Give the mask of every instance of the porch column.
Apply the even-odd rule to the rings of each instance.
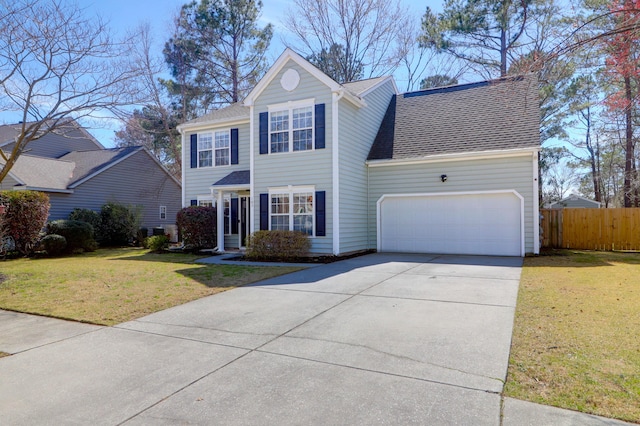
[[[219,190],[217,193],[216,211],[217,221],[217,243],[219,252],[224,252],[225,248],[224,245],[224,208],[223,191]]]

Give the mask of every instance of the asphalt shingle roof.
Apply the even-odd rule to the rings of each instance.
[[[25,183],[28,187],[59,190],[63,190],[67,189],[75,167],[75,163],[68,161],[63,161],[41,157],[31,156],[23,154],[17,160],[11,170],[12,174],[21,181]]]
[[[368,160],[401,159],[423,158],[434,155],[538,147],[540,119],[537,79],[532,75],[405,93],[392,98],[370,151]]]
[[[244,170],[242,171],[235,171],[214,183],[213,186],[220,186],[243,185],[249,185],[250,181],[250,170]]]
[[[193,124],[207,122],[225,121],[239,119],[249,119],[250,115],[250,108],[245,106],[241,102],[237,102],[226,107],[212,111],[202,116],[186,122],[185,124]]]

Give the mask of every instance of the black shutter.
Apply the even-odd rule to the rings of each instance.
[[[316,191],[315,195],[316,199],[315,201],[316,209],[316,236],[326,236],[326,207],[325,209],[326,201],[326,195],[325,191]]]
[[[263,112],[259,114],[259,147],[260,145],[259,152],[261,154],[268,154],[269,150],[268,147],[269,143],[268,139],[269,135],[268,128],[268,112]]]
[[[230,211],[231,219],[231,226],[230,233],[233,234],[238,234],[238,198],[232,198],[230,207],[231,213]]]
[[[191,168],[197,168],[198,166],[198,162],[197,141],[197,134],[192,134],[190,137],[190,154]]]
[[[238,155],[239,157],[238,148],[238,129],[236,128],[232,128],[231,131],[231,164],[238,164]]]
[[[196,200],[190,200],[190,205],[192,206],[196,206],[198,205],[198,201]]]
[[[325,104],[315,104],[315,149],[325,149]]]
[[[269,195],[265,193],[260,194],[260,230],[269,230]]]

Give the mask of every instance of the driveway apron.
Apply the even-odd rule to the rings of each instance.
[[[0,415],[7,424],[346,424],[500,424],[501,392],[506,375],[511,334],[522,259],[488,257],[403,254],[373,254],[313,268],[228,291],[109,328],[102,328],[0,359]]]

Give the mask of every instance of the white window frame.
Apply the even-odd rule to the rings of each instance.
[[[316,201],[315,186],[287,186],[289,187],[275,188],[269,188],[269,218],[268,220],[269,230],[272,230],[272,217],[279,216],[288,216],[288,230],[295,230],[295,216],[312,216],[312,224],[311,233],[306,235],[310,237],[315,237],[316,223]],[[298,194],[310,194],[312,198],[311,213],[296,213],[294,209],[294,196]],[[272,205],[273,197],[278,195],[286,195],[288,198],[288,211],[285,213],[273,213]]]
[[[160,220],[166,220],[167,216],[167,207],[165,206],[159,206],[159,216]]]
[[[199,206],[212,207],[215,205],[215,199],[208,195],[206,196],[198,196],[197,199],[197,205]]]
[[[213,163],[214,167],[220,167],[229,166],[231,163],[231,135],[230,128],[226,130],[219,130],[213,132]],[[217,158],[216,154],[223,151],[227,151],[226,160],[227,160],[226,164],[217,164]],[[218,147],[218,136],[224,136],[227,143],[227,147]]]
[[[315,150],[315,99],[308,99],[299,101],[291,101],[286,103],[270,105],[268,108],[268,142],[269,154],[276,154],[300,152],[306,152]],[[299,127],[294,129],[293,111],[310,107],[311,115],[311,127]],[[297,131],[304,131],[311,130],[311,144],[310,149],[294,150],[294,133]],[[287,150],[281,151],[272,151],[272,134],[285,133],[288,139],[287,144]],[[287,129],[272,130],[272,115],[277,114],[282,114],[286,113]]]
[[[214,141],[214,137],[212,132],[197,133],[197,158],[198,168],[209,168],[213,167],[214,161],[214,151],[213,147]],[[208,152],[210,153],[210,157],[211,165],[202,165],[201,158],[201,153]],[[205,143],[204,139],[206,138],[210,139],[209,144],[210,142],[210,147],[205,149],[201,145]]]

